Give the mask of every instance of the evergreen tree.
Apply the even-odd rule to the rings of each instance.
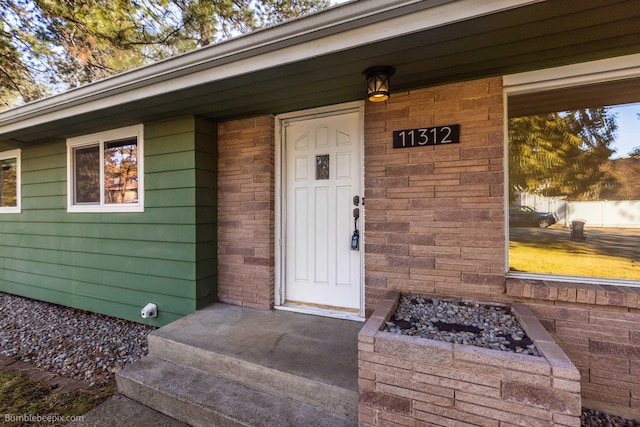
[[[0,0],[0,109],[12,106],[17,102],[27,102],[101,79],[132,68],[148,64],[266,26],[291,18],[313,12],[329,6],[329,0]]]

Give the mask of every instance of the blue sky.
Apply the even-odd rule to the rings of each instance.
[[[617,158],[622,157],[628,154],[636,147],[640,147],[640,119],[637,117],[640,112],[640,103],[626,104],[612,108],[613,112],[617,113],[618,130],[616,139],[611,147],[617,149],[612,158]]]

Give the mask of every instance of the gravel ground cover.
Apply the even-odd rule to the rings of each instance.
[[[0,293],[0,354],[12,357],[65,377],[80,380],[98,387],[106,386],[113,381],[116,372],[126,365],[135,361],[147,354],[146,336],[155,328],[115,318],[6,294]]]

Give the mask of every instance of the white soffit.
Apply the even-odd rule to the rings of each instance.
[[[621,80],[640,77],[640,54],[630,55],[589,62],[575,64],[553,68],[539,70],[504,76],[503,85],[505,92],[509,94],[519,94],[593,84],[609,81]]]
[[[0,134],[7,133],[81,114],[127,103],[206,83],[304,60],[404,35],[532,4],[539,3],[544,0],[448,0],[425,2],[433,6],[408,13],[401,11],[402,7],[416,5],[422,1],[408,1],[362,0],[335,7],[320,13],[269,28],[188,53],[159,63],[137,69],[76,89],[0,113]],[[394,16],[387,19],[377,19],[375,15]]]

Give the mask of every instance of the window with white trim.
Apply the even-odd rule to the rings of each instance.
[[[143,125],[132,126],[73,138],[67,139],[68,171],[68,212],[142,212],[144,208]]]
[[[640,76],[596,82],[589,80],[583,83],[579,80],[565,87],[537,85],[530,90],[507,89],[508,121],[509,275],[534,274],[556,276],[562,280],[576,278],[640,286],[640,89]]]
[[[0,152],[0,213],[21,213],[21,151],[17,149],[3,152]]]

